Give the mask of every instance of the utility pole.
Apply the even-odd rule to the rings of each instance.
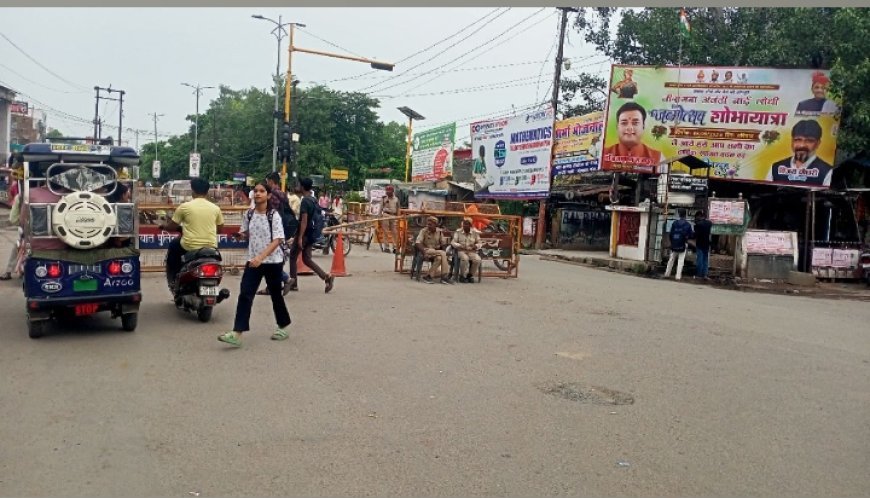
[[[158,153],[158,141],[157,126],[157,122],[159,117],[164,116],[164,114],[158,114],[155,112],[148,115],[153,117],[154,129],[154,133],[155,155],[155,161],[159,160]]]
[[[553,91],[551,105],[553,109],[555,121],[558,114],[559,93],[560,89],[561,71],[563,63],[564,49],[564,41],[569,12],[577,12],[576,8],[560,7],[561,15],[560,25],[559,42],[555,63],[555,72],[553,86]],[[546,212],[547,198],[540,199],[535,248],[540,250],[544,245],[546,225]]]
[[[273,130],[273,153],[272,170],[274,173],[277,169],[278,149],[278,134],[279,120],[284,116],[279,106],[279,96],[281,76],[280,72],[281,52],[281,43],[283,38],[288,35],[284,27],[292,23],[282,23],[282,16],[279,15],[278,21],[259,15],[251,15],[252,18],[272,22],[276,27],[272,30],[272,34],[276,37],[278,50],[277,54],[276,71],[274,79],[275,91],[275,99],[273,117],[274,117]]]
[[[98,86],[93,87],[96,93],[95,115],[94,124],[94,134],[95,144],[101,137],[101,121],[99,117],[99,100],[105,100],[117,101],[120,103],[119,110],[119,120],[117,144],[121,144],[123,120],[123,99],[126,91],[111,88],[110,84],[108,88],[102,88]],[[100,96],[100,90],[110,93],[119,93],[119,98],[118,99]]]
[[[288,60],[288,68],[286,73],[284,107],[284,122],[288,124],[292,122],[291,105],[291,96],[293,91],[292,60],[293,51],[298,52],[366,63],[374,69],[389,71],[393,70],[394,64],[386,63],[366,58],[349,56],[322,51],[307,49],[294,46],[294,32],[296,27],[304,28],[306,24],[296,23],[287,23],[290,27],[289,33]],[[286,154],[282,159],[281,187],[282,191],[286,191],[287,168],[288,158]],[[285,146],[282,142],[282,148]]]
[[[201,94],[203,90],[208,89],[212,89],[216,87],[210,86],[201,86],[197,83],[195,86],[188,83],[180,83],[184,86],[187,86],[194,89],[194,93],[196,94],[196,109],[195,122],[194,145],[194,153],[198,153],[198,128],[199,106],[199,99]]]

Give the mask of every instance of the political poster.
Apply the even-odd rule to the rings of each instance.
[[[412,142],[411,169],[411,176],[413,182],[426,181],[436,181],[452,175],[453,170],[452,163],[456,126],[455,122],[451,124],[434,128],[415,134]]]
[[[746,67],[704,66],[663,67],[614,65],[611,72],[608,106],[606,113],[604,144],[600,164],[602,170],[641,173],[661,172],[660,165],[687,155],[696,157],[711,165],[710,177],[739,181],[758,182],[809,188],[821,188],[829,185],[833,168],[840,114],[839,104],[828,94],[830,80],[829,71]],[[688,172],[678,162],[671,171]]]
[[[582,182],[581,174],[598,170],[604,124],[604,112],[595,112],[555,122],[552,167],[552,181],[551,190],[555,191],[573,186]]]
[[[554,116],[552,108],[547,108],[510,117],[482,121],[471,124],[471,135],[473,159],[472,173],[475,185],[475,197],[479,199],[536,199],[548,197],[550,188],[550,166],[553,141],[553,122]]]

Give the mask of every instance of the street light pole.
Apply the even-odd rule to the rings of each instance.
[[[413,120],[422,120],[426,118],[410,108],[405,106],[397,109],[409,118],[408,131],[406,149],[405,172],[405,182],[409,182],[410,163],[412,143],[412,132]]]
[[[291,22],[290,24],[288,54],[288,68],[286,73],[285,88],[284,113],[284,120],[291,123],[291,95],[293,90],[292,61],[292,55],[294,51],[360,62],[368,63],[374,69],[393,71],[394,64],[386,63],[364,58],[307,49],[294,46],[294,39],[295,27],[305,28],[305,24]],[[285,156],[282,160],[281,189],[286,192],[287,166],[287,159]]]
[[[293,23],[282,23],[282,16],[279,15],[278,21],[259,15],[252,15],[251,18],[272,22],[276,27],[271,31],[277,40],[277,54],[276,71],[274,79],[275,91],[274,117],[273,130],[273,144],[272,167],[273,172],[277,170],[278,144],[278,125],[280,117],[279,98],[280,67],[281,55],[281,41],[287,33],[284,27]]]
[[[187,86],[191,88],[194,88],[196,96],[196,109],[195,122],[194,145],[194,153],[198,153],[198,128],[199,106],[199,99],[201,94],[203,90],[208,89],[212,89],[216,87],[210,86],[200,86],[198,82],[195,86],[188,83],[181,82],[182,86]]]

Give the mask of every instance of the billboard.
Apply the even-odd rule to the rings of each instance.
[[[552,189],[557,190],[561,187],[569,187],[581,182],[580,174],[598,170],[604,124],[604,112],[595,112],[555,122],[554,128],[554,136],[552,170]]]
[[[836,102],[828,98],[829,72],[817,70],[706,66],[662,67],[616,65],[612,67],[604,143],[600,164],[603,170],[653,174],[659,164],[687,155],[696,156],[711,165],[710,177],[740,181],[762,182],[801,187],[818,188],[829,185],[833,167],[840,110]],[[674,171],[686,171],[675,165]]]
[[[553,123],[554,115],[551,106],[541,110],[533,111],[511,117],[482,121],[471,124],[471,135],[473,159],[472,173],[474,178],[476,198],[528,199],[545,198],[549,195],[550,181],[550,164],[553,141]]]
[[[9,108],[10,113],[17,114],[27,115],[29,112],[29,103],[25,101],[14,101],[10,103]]]
[[[411,173],[412,181],[436,181],[452,175],[452,161],[456,127],[455,122],[451,124],[434,128],[415,134],[412,141],[413,151],[411,157],[412,164]]]

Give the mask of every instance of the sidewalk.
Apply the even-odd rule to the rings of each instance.
[[[720,288],[752,292],[799,295],[803,296],[832,299],[846,299],[870,301],[870,288],[861,282],[852,281],[822,282],[818,281],[811,285],[796,285],[785,281],[761,280],[744,280],[724,272],[719,278],[711,273],[711,280],[698,280],[689,275],[684,277],[680,282],[695,285],[708,285]],[[521,255],[537,255],[542,260],[579,264],[614,271],[618,271],[652,279],[663,279],[662,273],[654,263],[625,260],[611,257],[607,251],[584,251],[557,249],[546,249],[542,250],[522,249]]]

